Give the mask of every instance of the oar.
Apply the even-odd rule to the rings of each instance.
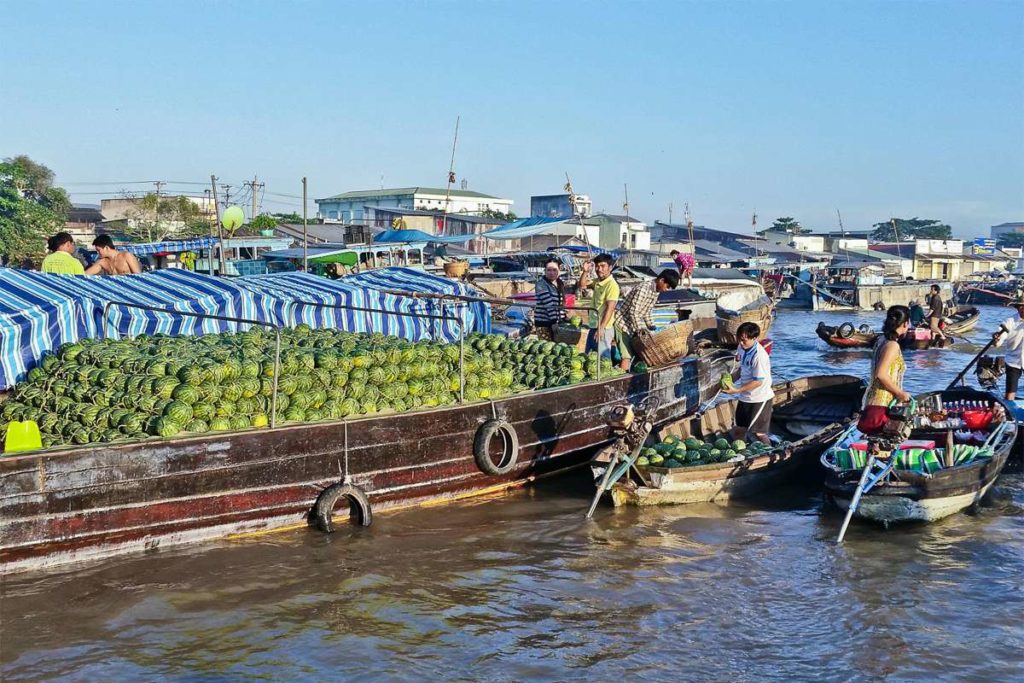
[[[946,388],[948,390],[952,389],[960,382],[973,366],[998,340],[1000,335],[1009,332],[1005,326],[1001,324],[999,330],[981,350],[978,354],[971,359],[971,360]]]
[[[862,472],[855,491],[853,495],[843,522],[837,539],[837,543],[842,543],[849,524],[862,496],[866,482],[876,461],[876,457],[873,453],[869,453],[868,460]]]

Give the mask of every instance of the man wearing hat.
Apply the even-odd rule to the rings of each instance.
[[[1006,371],[1006,392],[1005,396],[1007,400],[1015,400],[1018,386],[1024,366],[1024,297],[1018,297],[1009,304],[1017,310],[1017,315],[1003,321],[1001,329],[995,333],[997,347],[1006,345],[1005,357]],[[1002,333],[1005,327],[1006,333]]]

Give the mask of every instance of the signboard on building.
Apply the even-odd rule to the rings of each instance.
[[[973,243],[972,248],[972,253],[975,255],[994,255],[996,250],[996,240],[989,238],[976,238]]]

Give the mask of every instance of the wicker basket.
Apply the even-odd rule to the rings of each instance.
[[[690,321],[681,321],[672,324],[657,332],[651,333],[646,330],[642,330],[632,337],[633,350],[652,368],[669,364],[686,355],[689,351],[694,324]]]
[[[735,346],[738,342],[737,331],[740,325],[747,322],[754,322],[760,327],[762,337],[767,334],[774,319],[774,308],[768,303],[738,312],[727,312],[720,309],[716,312],[717,330],[720,345]]]
[[[468,261],[454,261],[445,263],[443,267],[446,276],[456,278],[461,278],[468,272],[469,266]]]

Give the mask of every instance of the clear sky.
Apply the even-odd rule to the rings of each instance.
[[[0,157],[24,153],[50,166],[78,202],[97,202],[133,181],[160,180],[202,183],[213,173],[236,188],[255,173],[266,183],[265,210],[295,210],[303,174],[309,178],[310,198],[381,186],[444,186],[456,116],[462,119],[455,173],[473,189],[515,199],[514,211],[527,215],[530,195],[560,192],[568,172],[577,191],[592,195],[595,209],[620,213],[627,183],[632,214],[650,222],[667,219],[669,202],[678,221],[688,201],[697,224],[747,230],[755,208],[761,227],[786,214],[815,229],[836,229],[838,207],[846,229],[865,228],[890,216],[940,218],[962,236],[985,235],[990,224],[1024,220],[1024,1],[900,2],[445,2],[27,2],[0,0],[0,35],[8,65],[0,73]],[[201,191],[199,184],[164,188]]]

